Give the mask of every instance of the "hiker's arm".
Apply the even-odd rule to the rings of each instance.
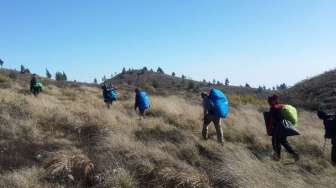
[[[209,108],[205,101],[203,101],[202,105],[203,103],[203,112],[204,118],[208,113],[208,109],[209,111],[208,107]]]
[[[138,96],[136,95],[135,99],[134,110],[137,110],[138,104]]]
[[[31,80],[30,85],[30,91],[33,91],[33,83],[34,85],[33,80]]]

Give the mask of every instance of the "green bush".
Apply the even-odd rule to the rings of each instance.
[[[17,74],[13,72],[11,72],[8,76],[10,79],[14,81],[17,80]]]

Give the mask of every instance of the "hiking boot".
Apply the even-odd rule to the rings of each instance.
[[[292,156],[296,162],[297,161],[300,159],[298,154],[294,153],[293,155],[292,153]]]
[[[272,160],[276,161],[280,161],[280,157],[281,158],[279,154],[275,153],[274,153],[271,158],[272,158]]]

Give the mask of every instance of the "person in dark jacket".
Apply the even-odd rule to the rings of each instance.
[[[111,88],[108,88],[105,83],[102,87],[103,96],[105,104],[106,104],[107,108],[110,108],[113,103],[114,99],[113,100],[111,95],[110,97],[111,90],[116,90],[116,88],[112,86]]]
[[[331,151],[331,159],[334,166],[336,166],[336,114],[328,114],[322,111],[319,111],[317,115],[323,121],[325,128],[325,136],[323,136],[327,139],[331,139],[332,148]]]
[[[34,96],[38,96],[38,95],[41,91],[41,87],[38,87],[38,79],[36,74],[33,74],[31,79],[30,86],[30,91]]]
[[[216,116],[215,113],[214,105],[210,99],[208,94],[203,92],[202,94],[201,92],[201,96],[203,100],[203,107],[204,113],[203,120],[204,120],[203,124],[202,135],[205,140],[207,140],[208,136],[208,128],[209,124],[213,122],[214,123],[217,135],[218,142],[222,144],[223,144],[223,131],[221,127],[221,118]]]
[[[268,102],[270,106],[268,125],[268,126],[271,130],[272,136],[272,144],[274,152],[273,159],[277,161],[279,161],[281,157],[281,146],[283,146],[287,151],[287,152],[291,154],[295,160],[295,161],[299,160],[299,156],[293,149],[290,145],[287,140],[287,136],[284,130],[282,122],[284,118],[281,112],[281,104],[280,106],[278,102],[278,98],[277,94],[272,96],[268,97]]]

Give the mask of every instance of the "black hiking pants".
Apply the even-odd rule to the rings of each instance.
[[[292,154],[296,154],[292,147],[290,145],[287,140],[287,136],[272,136],[272,144],[274,152],[280,157],[281,153],[281,146],[282,146],[286,149],[288,153]]]
[[[332,147],[331,155],[331,159],[334,165],[336,165],[336,137],[335,137],[331,139]]]
[[[32,92],[34,96],[38,96],[40,92],[40,89],[38,88],[34,88],[30,91]]]

